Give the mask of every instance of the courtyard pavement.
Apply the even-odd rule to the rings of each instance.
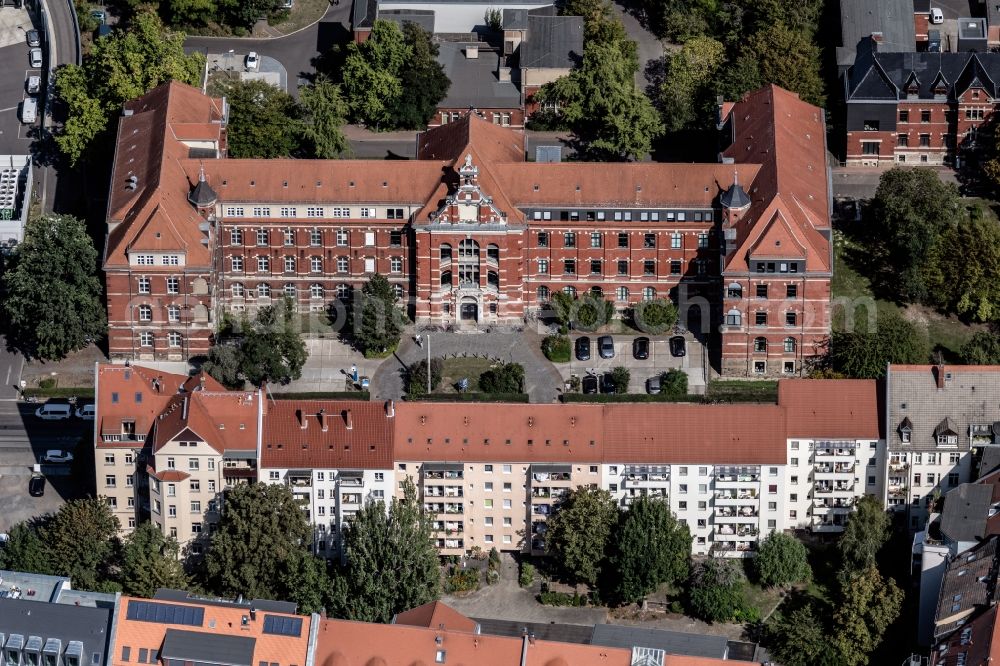
[[[24,62],[27,63],[27,56],[26,31],[34,28],[28,12],[24,9],[3,8],[0,12],[0,47],[16,44],[23,44],[25,49]]]

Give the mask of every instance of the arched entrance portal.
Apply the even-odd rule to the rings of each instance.
[[[470,323],[474,324],[478,322],[478,302],[473,298],[465,297],[460,304],[460,321],[464,323]]]

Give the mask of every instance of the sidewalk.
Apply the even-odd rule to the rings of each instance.
[[[271,392],[276,393],[321,392],[339,392],[351,389],[348,383],[348,377],[352,366],[356,366],[359,377],[373,377],[381,364],[385,363],[387,359],[366,359],[363,354],[353,349],[347,344],[336,338],[309,338],[304,340],[309,356],[302,370],[302,377],[285,385],[271,385]]]

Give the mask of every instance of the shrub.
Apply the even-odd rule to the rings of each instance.
[[[675,325],[678,319],[677,307],[669,299],[658,299],[651,301],[645,301],[637,303],[631,308],[631,319],[634,327],[646,333],[656,335],[664,333]]]
[[[613,379],[616,394],[624,394],[628,392],[630,377],[630,373],[629,369],[623,366],[617,366],[611,371],[612,381]]]
[[[661,374],[661,392],[671,396],[677,396],[686,395],[688,391],[688,376],[683,370],[677,369],[672,369]]]
[[[565,363],[571,361],[571,343],[569,338],[563,335],[550,335],[543,340],[541,348],[543,353],[547,359],[553,362]]]
[[[670,602],[668,609],[670,613],[679,614],[684,614],[684,609],[683,605],[680,600],[674,600]]]
[[[523,587],[528,587],[532,585],[534,581],[536,570],[532,564],[528,563],[522,563],[519,578],[519,584]]]
[[[494,547],[490,549],[488,557],[489,561],[489,566],[491,569],[495,569],[499,567],[500,563],[500,555],[497,549]]]
[[[407,394],[410,396],[421,396],[426,394],[427,372],[427,363],[425,358],[410,365],[407,371]],[[431,361],[431,391],[436,390],[441,382],[443,374],[443,360],[439,358],[433,358]]]
[[[543,605],[581,607],[587,605],[587,596],[582,596],[576,592],[572,594],[561,592],[545,591],[538,595],[538,599]]]
[[[44,390],[48,390],[54,388],[56,383],[55,379],[51,377],[46,377],[39,380],[38,383],[39,388]]]
[[[478,570],[472,569],[467,569],[453,573],[448,577],[445,584],[445,588],[447,592],[452,593],[468,592],[477,590],[480,582],[480,578]]]
[[[519,393],[523,391],[524,381],[524,368],[518,363],[501,363],[481,374],[478,381],[480,390],[485,393]]]

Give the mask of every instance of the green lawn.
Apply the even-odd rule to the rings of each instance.
[[[708,397],[712,400],[731,402],[777,402],[777,381],[737,380],[710,380],[708,391]]]
[[[879,311],[894,310],[913,323],[928,336],[932,352],[941,351],[945,361],[958,362],[960,348],[975,332],[985,329],[984,325],[966,324],[954,316],[945,315],[925,306],[919,305],[900,306],[894,303],[874,297],[870,281],[856,266],[866,257],[865,250],[840,231],[834,231],[834,274],[831,284],[832,296],[835,302],[839,299],[850,299],[849,303],[855,307],[857,316],[864,316],[864,299],[871,299]],[[834,305],[833,326],[834,330],[842,329],[844,318],[844,306]],[[984,205],[987,216],[995,219],[995,215],[991,209]]]
[[[437,392],[455,392],[455,384],[461,379],[466,377],[469,381],[468,392],[476,392],[480,391],[478,383],[479,376],[493,365],[493,359],[474,358],[459,358],[445,359],[441,385]]]

